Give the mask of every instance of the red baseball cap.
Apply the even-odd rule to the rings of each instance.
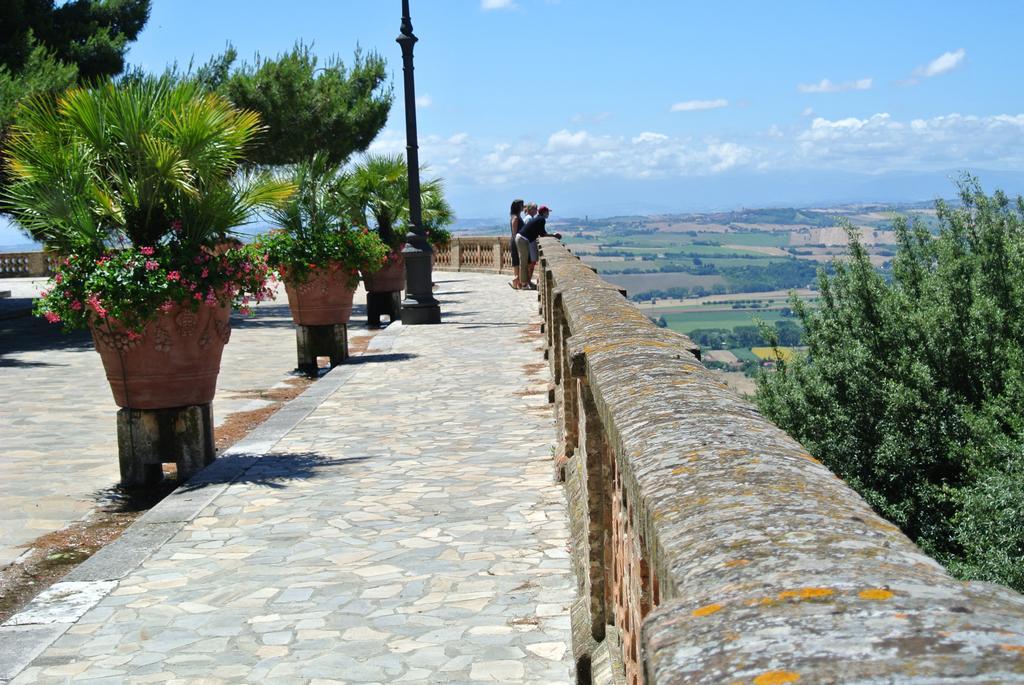
[[[538,209],[538,212],[541,212],[550,213],[550,208],[545,205],[541,205]]]

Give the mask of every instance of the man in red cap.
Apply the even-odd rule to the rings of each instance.
[[[543,205],[538,208],[538,214],[530,219],[520,230],[516,238],[516,248],[519,253],[519,275],[520,289],[529,289],[536,290],[537,286],[531,280],[534,269],[538,260],[537,245],[537,237],[553,235],[545,231],[546,219],[550,213],[550,209]],[[554,237],[560,240],[562,235],[555,232]]]

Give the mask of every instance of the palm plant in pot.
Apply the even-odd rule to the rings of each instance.
[[[402,252],[409,226],[408,169],[405,159],[400,155],[370,154],[346,173],[341,185],[343,209],[348,220],[359,225],[371,225],[388,248],[387,261],[377,273],[364,274],[364,283],[368,292],[392,292],[404,289],[405,284],[404,263]],[[433,231],[436,238],[443,240],[447,233],[444,227],[453,221],[454,215],[443,194],[443,182],[438,178],[421,180],[422,219],[429,239]]]
[[[359,280],[359,272],[372,273],[383,264],[388,250],[376,233],[348,225],[343,216],[339,186],[343,179],[340,165],[332,164],[326,155],[318,155],[294,166],[289,176],[298,190],[287,203],[270,211],[271,221],[279,228],[260,238],[257,245],[285,285],[294,322],[299,325],[314,326],[347,323],[351,315],[353,295]]]
[[[118,406],[136,409],[160,409],[209,403],[213,398],[222,350],[230,335],[229,308],[266,297],[267,268],[256,252],[231,242],[232,229],[249,221],[254,211],[283,203],[294,191],[290,183],[258,174],[237,174],[247,148],[261,129],[259,118],[189,84],[163,79],[72,89],[56,99],[40,97],[25,103],[7,147],[9,181],[1,205],[28,234],[61,259],[36,312],[69,328],[90,328]]]

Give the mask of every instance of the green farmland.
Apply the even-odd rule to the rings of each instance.
[[[670,329],[678,332],[687,333],[696,329],[730,329],[740,326],[755,325],[755,318],[770,324],[780,320],[795,320],[791,317],[784,317],[779,309],[728,309],[707,311],[707,308],[677,308],[657,308],[645,309],[645,314],[653,318],[664,317]]]

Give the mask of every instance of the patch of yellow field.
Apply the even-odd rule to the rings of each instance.
[[[760,359],[773,361],[777,358],[775,350],[777,349],[783,360],[787,362],[791,361],[795,356],[796,352],[793,348],[787,347],[771,348],[773,347],[752,347],[751,352]]]

